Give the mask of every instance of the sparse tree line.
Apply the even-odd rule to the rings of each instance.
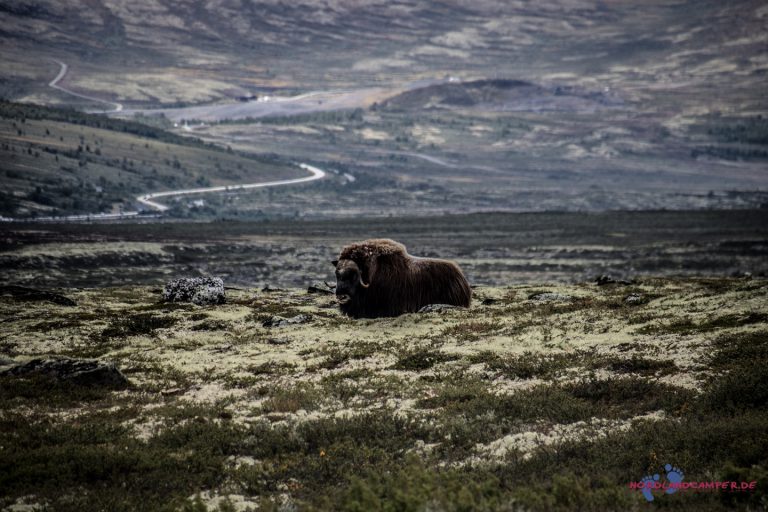
[[[24,104],[0,100],[0,118],[11,119],[20,124],[24,124],[27,119],[56,121],[94,128],[102,129],[125,133],[155,140],[161,142],[189,147],[196,147],[218,152],[235,153],[245,158],[254,159],[256,155],[234,151],[228,147],[221,147],[212,143],[207,143],[198,138],[179,135],[150,125],[134,121],[111,118],[101,115],[89,114],[70,109],[54,108],[29,104]],[[263,161],[272,162],[276,159],[274,155],[258,155],[258,159]],[[27,133],[19,126],[17,135],[22,136]]]
[[[199,173],[211,171],[217,176],[238,180],[250,165],[246,160],[267,164],[280,164],[283,160],[275,155],[255,155],[238,152],[171,133],[152,126],[69,110],[14,103],[0,100],[0,121],[2,132],[11,137],[0,142],[3,158],[9,165],[4,169],[9,187],[0,194],[2,215],[15,216],[61,215],[111,210],[114,203],[129,203],[133,196],[143,192],[167,188],[181,188],[185,186],[211,186],[209,177]],[[123,136],[109,137],[105,133],[82,134],[79,127],[88,127],[153,139],[126,143]],[[202,149],[206,152],[185,151],[183,147]],[[67,124],[57,126],[47,121]],[[169,144],[163,150],[162,143]]]
[[[47,120],[63,122],[78,125],[127,133],[164,142],[188,146],[193,146],[219,149],[218,147],[204,142],[199,139],[181,136],[170,132],[133,121],[110,118],[102,115],[88,114],[71,109],[53,108],[29,104],[22,104],[0,100],[0,118],[15,119],[22,123],[27,119],[38,120]]]
[[[729,160],[746,160],[763,159],[768,158],[768,149],[727,146],[717,146],[710,145],[702,147],[698,147],[691,150],[691,155],[694,159],[700,156],[707,156]]]
[[[313,123],[326,124],[333,123],[362,122],[365,111],[361,108],[357,108],[350,110],[343,110],[311,113],[286,116],[247,117],[243,119],[225,119],[217,122],[216,124],[226,125],[233,124],[260,124],[287,125]],[[195,120],[188,120],[192,122]]]
[[[768,145],[768,119],[764,119],[762,115],[746,118],[730,124],[717,124],[707,129],[707,134],[721,142],[762,145]]]

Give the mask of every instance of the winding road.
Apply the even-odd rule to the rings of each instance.
[[[90,113],[108,113],[121,112],[123,109],[123,105],[119,103],[103,100],[95,97],[82,94],[67,89],[59,84],[59,83],[66,75],[69,69],[68,65],[61,61],[54,59],[51,60],[60,66],[60,70],[56,77],[48,83],[48,86],[62,92],[79,98],[104,104],[111,105],[114,109],[105,111],[86,111]]]
[[[301,163],[296,166],[309,172],[310,176],[301,178],[235,185],[165,191],[146,194],[135,197],[138,202],[160,213],[167,211],[169,207],[152,199],[163,197],[169,197],[216,192],[233,192],[251,189],[290,185],[309,182],[321,179],[326,176],[326,172],[308,164]],[[140,210],[133,210],[115,213],[100,213],[63,216],[51,216],[30,218],[26,219],[18,218],[0,217],[0,222],[24,222],[79,221],[109,220],[122,219],[137,216],[146,212]],[[145,219],[151,217],[144,214]]]
[[[154,199],[217,192],[242,191],[252,189],[300,184],[322,179],[326,176],[326,172],[314,166],[304,163],[297,163],[298,167],[311,173],[307,177],[273,181],[231,185],[189,189],[183,189],[149,193],[135,197],[137,202],[159,213],[166,212],[170,208]],[[101,213],[61,216],[50,216],[25,219],[0,216],[0,222],[18,222],[75,221],[85,221],[123,219],[137,216],[146,212],[138,209],[114,213]],[[123,107],[121,104],[102,100],[70,91],[58,85],[68,71],[68,66],[63,61],[53,60],[62,67],[58,74],[48,85],[53,88],[77,97],[112,105],[116,108],[110,112],[122,111]]]
[[[160,212],[166,211],[170,208],[162,204],[152,200],[162,197],[167,197],[196,194],[214,192],[238,191],[250,189],[297,184],[318,180],[326,176],[325,171],[310,165],[301,163],[297,166],[310,172],[310,176],[302,178],[236,185],[221,186],[202,188],[177,190],[151,193],[136,197],[139,202]]]

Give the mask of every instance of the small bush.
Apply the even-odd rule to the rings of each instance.
[[[439,351],[426,348],[420,348],[407,352],[399,357],[393,368],[398,370],[415,371],[423,371],[431,368],[436,364],[457,359],[457,357]]]
[[[177,320],[169,316],[158,316],[148,313],[143,313],[122,317],[118,317],[113,319],[108,327],[102,331],[102,338],[124,337],[136,335],[152,334],[156,329],[167,328],[176,324]]]

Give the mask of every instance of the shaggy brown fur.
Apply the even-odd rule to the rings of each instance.
[[[445,260],[413,257],[408,254],[404,245],[389,239],[373,239],[349,245],[343,248],[338,259],[332,263],[336,266],[337,284],[336,293],[340,300],[340,308],[342,312],[355,318],[368,317],[396,316],[404,313],[415,312],[424,306],[438,303],[469,307],[471,300],[471,289],[460,268],[453,262]]]

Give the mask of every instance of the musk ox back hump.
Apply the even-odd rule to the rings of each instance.
[[[415,306],[417,310],[426,305],[433,304],[447,304],[465,307],[469,307],[471,302],[471,289],[464,275],[456,263],[446,260],[422,258],[411,258],[411,264],[415,274],[415,288],[420,292],[419,305]]]
[[[353,296],[340,306],[343,312],[354,317],[369,317],[396,316],[404,313],[415,312],[427,305],[440,303],[465,307],[469,307],[471,300],[471,290],[469,284],[457,264],[447,260],[413,257],[408,254],[404,245],[389,239],[373,239],[347,246],[342,250],[337,263],[338,268],[344,266],[345,259],[353,261],[359,269],[361,286],[357,287]]]

